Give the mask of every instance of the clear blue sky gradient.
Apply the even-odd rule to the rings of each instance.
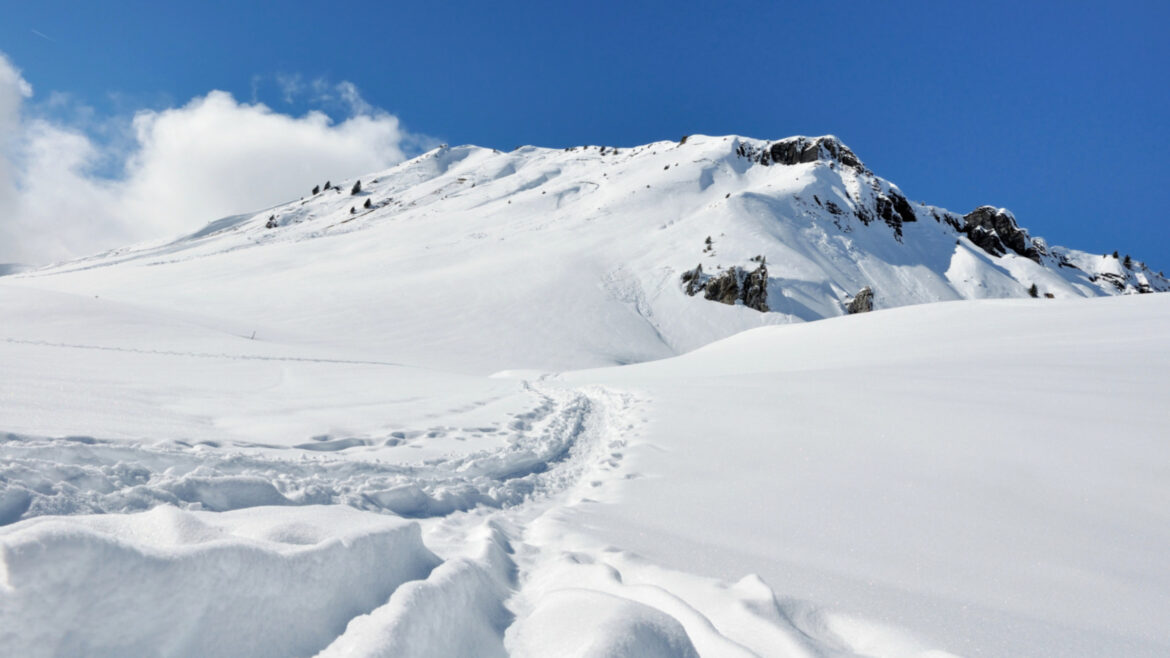
[[[0,25],[0,45],[39,92],[66,91],[105,112],[182,102],[216,88],[250,100],[255,76],[270,81],[279,73],[353,81],[372,104],[398,115],[409,129],[451,142],[508,148],[524,143],[556,147],[586,143],[625,146],[694,133],[780,137],[796,134],[838,134],[874,171],[898,184],[908,196],[963,212],[983,203],[1009,207],[1033,233],[1059,244],[1099,252],[1118,250],[1170,270],[1170,184],[1166,148],[1170,141],[1170,3],[1162,2],[672,2],[411,2],[407,3],[63,2],[7,2]],[[261,84],[258,99],[283,112],[304,112],[284,104],[275,84]]]

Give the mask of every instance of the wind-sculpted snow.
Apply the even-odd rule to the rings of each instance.
[[[502,640],[504,633],[513,620],[513,614],[503,605],[516,585],[510,545],[504,533],[489,523],[484,537],[478,541],[482,549],[472,557],[453,558],[436,568],[425,580],[409,583],[398,589],[385,605],[350,621],[345,631],[319,655],[323,658],[426,656],[507,656]]]
[[[515,655],[536,657],[551,655],[573,658],[606,658],[612,656],[638,656],[648,658],[695,658],[699,656],[682,625],[674,618],[658,609],[623,598],[586,590],[562,591],[548,596],[537,610],[515,629]]]
[[[352,617],[375,609],[405,582],[425,578],[440,560],[423,546],[417,525],[337,507],[282,509],[261,508],[220,514],[184,512],[165,506],[140,514],[35,519],[0,531],[0,654],[8,656],[246,655],[267,656],[310,655],[326,647]]]

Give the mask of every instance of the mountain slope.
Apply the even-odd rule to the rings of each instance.
[[[790,138],[775,143],[738,137],[692,136],[683,143],[660,142],[630,149],[587,147],[559,150],[524,147],[508,154],[476,147],[444,147],[362,180],[361,192],[351,194],[355,181],[345,181],[304,199],[252,215],[226,218],[180,240],[120,250],[25,275],[20,284],[115,297],[121,301],[203,312],[247,324],[261,335],[309,341],[333,335],[401,361],[479,372],[518,367],[555,369],[625,363],[675,355],[754,326],[807,321],[842,315],[855,295],[868,286],[876,309],[928,302],[991,297],[1026,297],[1034,284],[1038,296],[1071,297],[1169,290],[1170,282],[1141,264],[1055,247],[1027,235],[1008,212],[985,207],[963,216],[907,200],[897,187],[871,173],[850,150],[834,138]],[[756,291],[747,300],[753,271]]]
[[[985,206],[963,216],[912,202],[833,138],[780,140],[697,137],[625,150],[443,148],[392,169],[267,211],[221,219],[193,235],[0,278],[0,620],[0,655],[317,655],[1018,656],[1168,655],[1170,504],[1163,404],[1170,365],[1170,295],[1091,297],[1165,289],[1166,281],[1140,264],[1050,246],[1020,230],[1008,212]],[[836,317],[872,306],[886,312]]]

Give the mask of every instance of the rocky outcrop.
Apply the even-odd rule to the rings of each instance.
[[[853,314],[869,312],[873,310],[873,291],[868,285],[860,290],[856,296],[848,303],[846,310],[848,314]]]
[[[800,136],[787,138],[760,148],[750,144],[741,143],[737,148],[736,154],[766,166],[773,164],[791,165],[821,161],[832,162],[855,169],[860,172],[869,173],[855,153],[833,135],[813,138]]]
[[[759,266],[750,272],[738,267],[733,267],[721,274],[714,276],[705,274],[700,263],[695,269],[684,272],[681,277],[686,295],[694,296],[702,292],[705,299],[731,305],[741,302],[745,306],[761,312],[770,311],[767,302],[767,289],[768,277],[766,265],[762,260]]]
[[[739,297],[740,288],[739,284],[741,269],[733,267],[721,275],[711,278],[706,284],[704,297],[709,300],[716,301],[725,304],[734,304]]]
[[[744,278],[741,299],[745,306],[766,313],[769,309],[767,303],[767,289],[768,277],[766,263],[761,262],[757,269],[746,274]]]
[[[693,270],[689,270],[683,273],[681,279],[685,286],[684,291],[689,296],[693,296],[703,289],[705,279],[701,263]]]
[[[799,136],[782,140],[771,145],[769,149],[770,158],[774,163],[789,165],[813,162],[820,160],[831,160],[852,168],[863,170],[864,166],[855,153],[833,136],[828,136],[813,138]]]
[[[1004,256],[1009,249],[1038,263],[1041,263],[1040,252],[1033,244],[1027,232],[1019,227],[1013,215],[1009,212],[989,206],[982,206],[964,216],[964,224],[961,230],[978,246],[994,256]]]
[[[900,238],[902,234],[901,226],[906,222],[916,222],[917,218],[909,201],[899,192],[895,189],[890,189],[887,194],[878,194],[875,203],[875,208],[878,216],[888,225],[895,230],[895,234]]]

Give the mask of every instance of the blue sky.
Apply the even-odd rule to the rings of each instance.
[[[118,175],[117,120],[143,110],[179,107],[216,89],[297,117],[314,108],[340,121],[356,112],[391,114],[410,135],[503,148],[527,143],[555,147],[587,143],[625,146],[692,133],[778,136],[837,133],[877,173],[897,183],[909,197],[963,212],[983,203],[1011,208],[1023,224],[1054,243],[1094,251],[1131,253],[1157,269],[1170,269],[1170,187],[1163,149],[1169,141],[1169,5],[1155,2],[910,2],[372,3],[368,4],[177,2],[42,2],[8,3],[0,28],[0,49],[36,92],[25,103],[25,113],[49,117],[116,153],[88,165],[106,175]],[[361,110],[337,90],[343,81],[360,93]],[[403,139],[404,152],[426,141]]]

